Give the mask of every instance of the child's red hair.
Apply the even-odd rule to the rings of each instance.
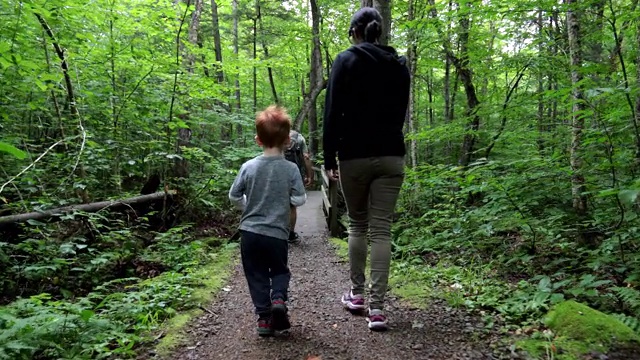
[[[270,148],[282,147],[288,139],[291,127],[291,120],[285,109],[276,105],[271,105],[261,112],[257,114],[255,124],[258,138],[263,145]]]

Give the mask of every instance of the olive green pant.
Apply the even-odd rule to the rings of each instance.
[[[369,305],[370,309],[383,309],[384,301],[388,282],[391,252],[391,226],[395,207],[404,178],[404,157],[389,157],[375,157],[342,161],[339,165],[339,177],[347,208],[349,219],[349,251],[350,273],[353,294],[364,294],[365,284],[365,270],[368,246],[367,233],[371,243],[371,291]]]

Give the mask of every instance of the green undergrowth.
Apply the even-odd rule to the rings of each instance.
[[[163,330],[166,335],[161,339],[156,348],[159,355],[166,355],[177,346],[183,344],[185,339],[183,329],[193,318],[200,316],[203,312],[201,308],[207,306],[226,282],[232,270],[231,264],[235,261],[238,253],[234,250],[236,246],[228,246],[221,251],[215,254],[210,263],[203,267],[196,270],[192,274],[194,278],[199,279],[201,285],[193,291],[191,298],[191,302],[195,307],[168,320]]]
[[[164,336],[159,343],[160,351],[168,351],[174,345],[180,343],[180,330],[189,319],[199,314],[199,307],[205,304],[221,286],[229,272],[229,267],[236,253],[237,244],[215,239],[195,240],[177,231],[163,234],[144,256],[148,260],[162,261],[168,270],[154,277],[143,279],[136,277],[121,278],[103,283],[85,296],[66,298],[59,298],[43,293],[15,301],[0,309],[0,359],[84,359],[133,358],[140,345],[151,344],[155,338]]]
[[[640,345],[640,337],[630,328],[614,317],[593,309],[583,304],[572,301],[565,301],[553,307],[543,320],[548,329],[530,338],[519,341],[517,345],[526,351],[532,357],[539,359],[547,359],[570,360],[579,359],[589,353],[606,353],[614,346],[627,346],[631,344]]]
[[[601,189],[590,192],[590,215],[584,218],[575,217],[566,169],[553,159],[525,158],[515,161],[483,159],[464,168],[444,165],[424,165],[408,170],[397,208],[399,215],[392,228],[392,242],[393,256],[389,287],[413,306],[428,306],[430,299],[445,298],[451,306],[462,306],[484,315],[488,326],[494,324],[508,342],[523,337],[533,339],[544,338],[544,331],[551,331],[544,320],[547,313],[558,304],[571,300],[584,304],[618,320],[638,335],[640,331],[640,254],[636,239],[640,226],[636,200],[640,190],[640,183],[633,180],[620,189]],[[569,348],[589,344],[578,338]]]
[[[337,238],[333,237],[332,236],[329,240],[336,252],[336,253],[340,259],[344,261],[348,261],[348,242],[344,239]]]

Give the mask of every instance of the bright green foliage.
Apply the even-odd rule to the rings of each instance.
[[[206,254],[210,249],[196,247],[192,244],[181,249],[184,254],[196,259],[182,270],[166,272],[154,278],[143,280],[136,278],[124,278],[106,282],[84,297],[73,300],[57,300],[45,293],[16,301],[0,310],[0,358],[29,359],[36,355],[48,358],[107,358],[111,356],[128,357],[135,355],[135,348],[141,341],[148,340],[151,331],[159,328],[165,319],[175,316],[177,312],[197,306],[209,299],[196,288],[203,286],[208,294],[219,288],[235,246],[228,246],[220,250],[220,254],[208,260]],[[200,266],[209,262],[214,272],[202,270],[193,266]]]

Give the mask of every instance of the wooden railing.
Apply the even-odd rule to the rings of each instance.
[[[316,176],[316,179],[320,178],[322,179],[321,188],[323,199],[323,211],[332,237],[339,237],[344,230],[344,226],[338,218],[339,208],[339,193],[338,195],[339,187],[339,182],[331,179],[327,175],[324,169],[324,165],[319,168],[317,167],[312,168],[321,176]]]

